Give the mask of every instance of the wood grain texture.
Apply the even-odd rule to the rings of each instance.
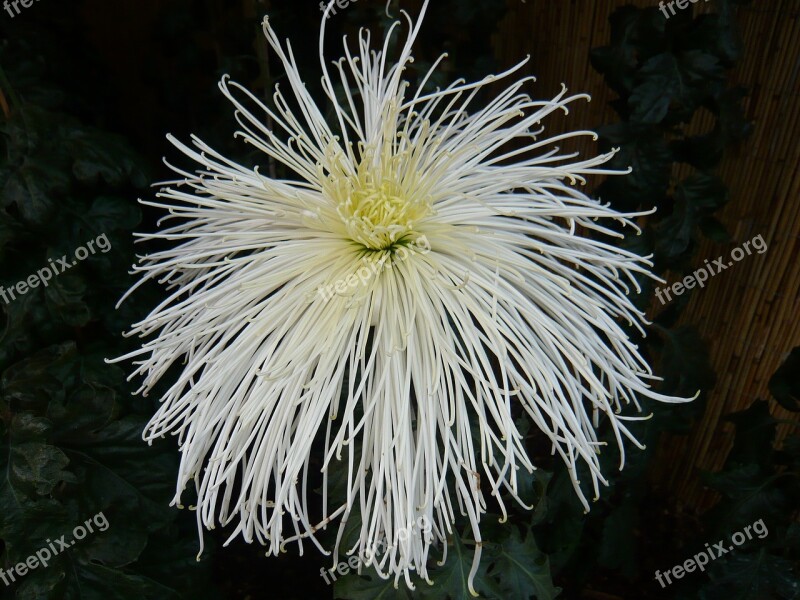
[[[699,481],[699,471],[720,469],[731,447],[732,427],[723,420],[726,414],[748,407],[756,398],[769,398],[768,381],[794,346],[800,345],[800,306],[797,293],[800,282],[800,142],[800,0],[776,0],[740,8],[737,15],[745,53],[730,78],[731,85],[743,85],[751,91],[744,104],[747,117],[754,122],[754,133],[741,147],[728,151],[718,172],[730,189],[730,202],[718,215],[734,239],[730,244],[721,245],[705,240],[700,243],[693,265],[722,256],[730,257],[730,250],[760,234],[769,246],[765,254],[752,254],[709,280],[704,290],[695,290],[680,322],[694,324],[710,344],[711,361],[718,378],[703,417],[688,436],[664,436],[654,471],[654,481],[663,486],[677,509],[701,513],[715,497]],[[557,115],[547,121],[551,133],[584,128],[591,129],[619,120],[606,103],[616,97],[589,63],[589,49],[610,43],[609,15],[619,6],[632,3],[621,0],[577,1],[508,0],[509,11],[493,37],[498,61],[503,68],[530,54],[526,71],[538,77],[532,93],[542,98],[556,94],[562,82],[573,92],[589,92],[594,100],[588,104],[577,104],[569,116]],[[779,426],[780,441],[799,419],[773,403],[773,416],[795,422]],[[690,134],[709,130],[713,116],[700,113],[686,129]],[[574,145],[581,152],[596,153],[597,145],[588,139]],[[713,11],[713,2],[694,4],[694,10]],[[673,176],[678,180],[690,170],[676,167]],[[637,7],[655,6],[655,2],[634,1]]]

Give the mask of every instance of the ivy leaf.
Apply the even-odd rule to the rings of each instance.
[[[394,578],[382,579],[370,568],[367,574],[338,577],[334,584],[334,598],[345,600],[410,600],[414,598],[411,591],[407,589],[405,582],[401,581],[395,589]],[[417,592],[421,586],[428,586],[425,582],[417,583]]]
[[[692,241],[695,225],[699,225],[702,231],[713,239],[723,241],[727,240],[727,232],[719,222],[710,218],[710,214],[725,205],[728,200],[728,190],[719,177],[711,174],[699,172],[692,174],[679,183],[675,192],[675,202],[672,213],[655,226],[659,236],[656,246],[659,256],[669,264],[674,262],[688,250]]]
[[[684,162],[698,169],[709,170],[715,167],[721,161],[725,147],[725,141],[721,131],[721,127],[718,123],[712,131],[700,135],[690,136],[670,141],[670,146],[674,153],[676,161]]]
[[[548,511],[545,521],[536,531],[543,546],[547,550],[553,571],[557,573],[566,566],[579,549],[587,521],[583,518],[584,510],[575,493],[572,481],[567,472],[566,466],[561,465],[554,475],[548,493]]]
[[[51,399],[64,400],[63,387],[71,382],[70,373],[76,358],[75,344],[70,342],[52,346],[16,363],[5,370],[0,378],[0,388],[6,400],[20,402],[20,408],[45,411]]]
[[[135,202],[129,201],[131,186],[146,186],[149,180],[136,153],[123,137],[105,132],[60,111],[59,99],[69,97],[72,108],[83,103],[74,93],[63,94],[41,78],[58,67],[46,55],[58,56],[56,47],[41,44],[53,35],[38,35],[35,26],[0,45],[5,82],[19,93],[10,119],[0,119],[0,239],[6,290],[65,253],[71,262],[75,248],[90,241],[87,234],[107,233],[115,251],[96,254],[77,266],[1,306],[3,317],[0,340],[0,535],[3,567],[18,564],[63,534],[69,540],[78,525],[102,511],[110,524],[106,531],[97,530],[53,558],[48,567],[31,570],[6,592],[19,600],[70,600],[219,598],[207,574],[195,561],[197,535],[191,515],[182,516],[170,506],[179,459],[171,443],[144,444],[140,437],[150,407],[129,399],[130,387],[119,369],[104,364],[102,358],[120,354],[117,321],[134,322],[141,305],[114,311],[108,299],[118,298],[127,284],[126,268],[135,260],[130,232],[141,216]],[[104,120],[85,105],[81,114]],[[47,96],[47,108],[33,105]],[[74,80],[67,71],[57,79]]]
[[[70,132],[65,142],[66,147],[74,159],[72,169],[73,174],[80,182],[89,184],[96,183],[99,178],[114,187],[130,181],[137,187],[144,187],[149,179],[141,167],[142,161],[130,147],[123,137],[90,128],[80,127]]]
[[[7,370],[2,379],[4,397],[11,398],[16,413],[10,424],[8,461],[9,479],[0,490],[0,536],[5,540],[11,561],[23,559],[46,544],[46,539],[69,532],[89,516],[103,510],[109,524],[107,531],[95,531],[92,536],[71,548],[58,560],[71,562],[58,589],[56,598],[117,597],[106,590],[116,577],[128,582],[120,587],[135,597],[178,597],[174,591],[168,592],[149,578],[119,571],[134,563],[146,549],[151,534],[171,524],[175,514],[168,507],[176,465],[175,453],[155,452],[139,438],[146,419],[132,415],[116,418],[114,390],[102,384],[115,382],[121,377],[117,367],[104,372],[85,361],[99,360],[94,355],[78,356],[73,344],[64,344],[39,353]],[[25,593],[36,594],[50,589],[52,581],[37,571],[29,574]],[[79,486],[82,495],[65,506],[57,499],[67,498]]]
[[[468,587],[469,574],[472,568],[474,550],[467,547],[458,535],[453,535],[448,541],[447,562],[439,568],[429,570],[429,575],[433,582],[433,586],[418,586],[418,597],[424,600],[439,600],[444,596],[452,600],[475,600]],[[493,580],[487,578],[486,571],[487,566],[485,561],[481,561],[473,583],[475,590],[482,596],[487,595],[491,597],[500,591]]]
[[[504,597],[508,597],[523,600],[534,598],[538,600],[553,600],[561,590],[555,587],[551,577],[549,560],[546,554],[539,550],[532,532],[527,530],[524,540],[516,528],[509,526],[510,534],[508,538],[498,545],[489,574],[500,581],[500,586],[505,593]]]
[[[759,400],[754,402],[746,409],[727,416],[725,420],[733,423],[736,429],[736,434],[733,447],[729,453],[725,465],[756,465],[766,470],[770,465],[773,453],[772,442],[775,436],[778,421],[770,413],[769,404],[765,401]]]
[[[114,230],[131,230],[140,222],[141,212],[136,204],[122,199],[110,196],[99,196],[93,202],[91,207],[80,221],[89,225],[90,233],[94,235],[110,232]]]
[[[664,343],[661,356],[660,372],[664,378],[664,382],[661,393],[673,395],[694,395],[697,391],[710,389],[715,384],[715,376],[709,360],[709,355],[707,345],[701,337],[698,331],[692,326],[682,326],[671,330],[667,330],[661,327],[657,327]]]
[[[631,94],[628,102],[632,111],[630,118],[631,122],[646,123],[661,123],[670,112],[670,122],[687,121],[714,85],[724,82],[725,72],[714,55],[698,50],[690,50],[679,54],[664,52],[652,57],[645,61],[637,74],[638,84]]]
[[[687,45],[699,49],[705,49],[712,53],[728,66],[732,66],[741,55],[742,47],[735,21],[735,12],[726,7],[722,7],[718,14],[707,14],[699,15],[687,36]]]
[[[638,57],[651,55],[658,52],[664,44],[665,20],[654,10],[641,10],[631,6],[622,6],[609,17],[611,33],[611,45],[590,50],[590,58],[592,66],[603,75],[609,86],[622,95],[628,95],[635,85],[635,76]]]
[[[666,115],[674,98],[682,93],[682,85],[678,72],[677,60],[672,53],[662,53],[646,61],[639,71],[638,76],[640,82],[632,92],[628,101],[632,111],[630,119],[632,122],[647,123],[660,123]]]
[[[616,46],[607,46],[590,49],[590,61],[593,68],[604,75],[609,86],[620,94],[628,93],[634,86],[636,61],[636,56],[633,48]]]
[[[9,476],[8,483],[15,489],[25,490],[28,495],[38,494],[42,496],[51,493],[54,487],[61,482],[76,482],[73,474],[64,470],[69,463],[68,457],[56,447],[44,444],[31,442],[12,446],[9,459]]]
[[[720,130],[724,142],[730,144],[740,142],[749,136],[753,129],[753,123],[746,119],[742,105],[743,100],[747,94],[747,90],[740,86],[723,91],[716,100],[716,105],[715,109],[718,115]]]
[[[47,185],[48,175],[45,168],[29,161],[16,171],[7,181],[3,189],[4,205],[15,204],[24,223],[31,225],[39,225],[47,221],[53,214],[55,207],[53,200],[48,193]]]
[[[532,525],[538,524],[545,516],[547,511],[547,488],[552,477],[552,474],[539,468],[531,473],[522,468],[517,472],[518,488],[518,494],[521,500],[526,503],[533,506],[533,511],[529,516],[528,523]]]
[[[134,522],[145,531],[152,532],[169,523],[175,516],[165,509],[174,493],[173,479],[176,466],[176,458],[170,454],[162,452],[150,452],[148,447],[141,442],[141,433],[146,423],[145,419],[132,414],[112,422],[107,426],[85,436],[81,442],[73,444],[69,451],[72,455],[82,458],[85,463],[85,481],[86,493],[117,511],[130,511],[129,522]],[[107,517],[112,520],[112,513]]]
[[[50,420],[33,414],[28,412],[24,412],[13,415],[9,434],[12,441],[16,443],[43,440],[52,429],[52,424]]]
[[[713,217],[707,216],[701,219],[699,223],[700,231],[708,238],[717,243],[726,243],[730,241],[731,237],[724,225],[717,219]]]
[[[674,263],[689,250],[692,240],[692,235],[696,224],[695,213],[683,198],[676,197],[672,213],[654,226],[657,235],[656,242],[656,250],[658,258],[668,265]]]
[[[9,217],[5,211],[0,210],[0,260],[5,259],[6,246],[15,238],[17,231],[17,225],[11,217]]]
[[[613,125],[600,127],[598,131],[604,151],[614,147],[621,148],[608,164],[614,168],[625,169],[629,167],[633,170],[628,176],[607,179],[600,187],[598,194],[602,199],[610,201],[620,210],[636,209],[644,202],[646,207],[650,207],[659,199],[665,197],[669,183],[673,157],[669,145],[655,126],[649,125],[619,123]]]
[[[769,388],[770,392],[777,402],[784,408],[793,412],[800,412],[800,375],[800,346],[794,348],[781,366],[774,374],[769,382]]]
[[[65,324],[78,327],[86,324],[91,318],[91,313],[88,305],[84,302],[83,297],[86,292],[86,283],[80,276],[69,273],[63,273],[53,277],[46,288],[45,295],[48,307],[53,315]]]
[[[109,521],[108,529],[101,531],[96,530],[89,539],[83,541],[75,547],[74,552],[85,563],[94,563],[117,569],[128,566],[138,558],[144,550],[148,541],[148,533],[137,524],[116,522],[112,527]]]
[[[58,561],[48,564],[47,568],[40,568],[35,571],[29,573],[20,581],[15,594],[15,600],[47,600],[60,598],[64,588],[64,581],[66,577],[66,569],[63,561]]]
[[[728,201],[729,196],[727,188],[718,176],[707,173],[698,172],[690,175],[678,184],[676,191],[676,196],[682,198],[692,209],[705,209],[714,211],[724,206]]]
[[[624,576],[630,580],[634,579],[638,564],[635,540],[631,534],[637,527],[638,521],[638,510],[631,498],[627,497],[620,506],[614,507],[604,520],[598,561],[602,566],[620,571]]]
[[[68,572],[68,590],[63,597],[64,600],[128,600],[132,598],[141,598],[145,600],[176,600],[181,597],[177,592],[144,576],[135,574],[93,563],[80,563],[72,572]]]
[[[66,529],[63,524],[77,521],[77,513],[52,498],[45,497],[29,498],[20,490],[15,490],[6,479],[0,487],[0,536],[6,544],[6,554],[13,552],[22,559],[42,546],[40,542],[53,537],[55,531],[60,533]],[[7,465],[4,460],[0,465],[5,469]]]
[[[724,82],[725,78],[725,71],[720,63],[718,58],[711,53],[698,49],[693,49],[679,54],[680,67],[680,71],[686,82],[692,85],[699,85],[703,88],[717,82]]]
[[[764,547],[757,552],[749,554],[741,553],[734,554],[711,571],[711,582],[700,591],[699,596],[702,600],[763,600],[768,598],[781,599],[795,599],[800,597],[800,589],[793,561],[771,555]]]
[[[759,400],[746,409],[728,417],[736,426],[734,445],[723,469],[716,473],[705,473],[703,477],[709,486],[723,494],[725,500],[712,510],[711,514],[720,531],[733,524],[748,523],[760,518],[772,522],[778,522],[796,506],[800,491],[797,481],[797,468],[792,472],[780,472],[775,465],[775,453],[773,445],[777,422],[771,415],[767,401]]]

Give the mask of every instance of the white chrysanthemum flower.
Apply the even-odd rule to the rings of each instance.
[[[176,363],[182,368],[144,434],[147,441],[169,433],[179,436],[181,459],[175,504],[190,481],[196,486],[198,525],[235,524],[235,532],[277,554],[288,542],[309,540],[325,553],[314,532],[338,518],[340,527],[334,554],[355,552],[383,576],[409,579],[410,570],[428,580],[426,563],[431,545],[445,541],[457,510],[469,518],[477,545],[469,588],[480,558],[480,519],[490,495],[505,515],[501,490],[517,500],[517,469],[534,470],[511,414],[524,410],[566,463],[583,504],[589,508],[576,476],[579,460],[586,464],[595,496],[604,480],[599,467],[596,428],[601,415],[611,424],[624,459],[623,438],[638,446],[620,409],[640,396],[663,401],[681,401],[652,392],[647,382],[656,379],[619,323],[641,325],[645,320],[626,295],[652,263],[632,253],[580,234],[585,231],[622,237],[601,220],[618,220],[638,230],[630,219],[568,185],[597,172],[612,154],[575,162],[552,145],[565,138],[595,134],[583,131],[542,139],[542,119],[584,95],[535,101],[521,91],[530,77],[511,84],[483,109],[471,107],[478,91],[521,67],[472,83],[458,81],[443,90],[422,91],[438,61],[415,89],[403,77],[426,7],[416,23],[403,11],[411,31],[394,65],[386,55],[395,22],[380,51],[372,50],[369,33],[361,32],[355,56],[345,42],[345,57],[334,64],[342,91],[339,99],[323,59],[323,87],[336,115],[330,124],[301,81],[289,43],[283,46],[265,19],[265,36],[285,68],[295,106],[276,88],[274,110],[225,77],[219,86],[236,108],[242,138],[294,173],[296,180],[275,179],[235,163],[193,137],[191,146],[169,139],[201,166],[195,173],[183,172],[148,205],[165,209],[177,224],[142,239],[171,241],[174,247],[142,257],[136,271],[167,285],[172,293],[129,333],[155,337],[131,354],[145,394]],[[324,441],[322,507],[309,508],[307,482],[313,441]],[[328,507],[327,475],[335,460],[348,472],[346,502]],[[345,523],[354,510],[360,514],[360,536],[356,547],[339,549]],[[252,115],[241,99],[262,112]]]

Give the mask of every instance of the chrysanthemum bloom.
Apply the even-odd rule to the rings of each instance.
[[[277,555],[289,542],[320,544],[314,532],[336,520],[340,528],[334,553],[355,552],[383,576],[410,581],[411,570],[428,580],[426,563],[432,543],[443,545],[458,510],[468,518],[477,542],[489,495],[504,514],[503,496],[517,498],[518,469],[534,469],[512,416],[524,411],[567,464],[580,499],[589,507],[576,475],[579,461],[586,463],[595,497],[604,478],[599,469],[597,425],[604,418],[616,434],[624,464],[623,438],[637,444],[620,409],[641,397],[676,402],[649,389],[654,376],[619,324],[645,322],[627,295],[651,264],[640,256],[581,234],[622,237],[602,222],[618,220],[638,231],[629,214],[621,214],[569,186],[600,170],[612,153],[573,163],[574,155],[561,155],[553,143],[591,131],[541,138],[543,118],[583,96],[561,93],[551,100],[535,101],[522,91],[528,78],[510,84],[484,108],[472,107],[477,92],[520,68],[473,83],[458,81],[443,90],[424,91],[430,72],[414,87],[403,77],[425,8],[416,23],[405,13],[410,33],[394,64],[386,54],[396,22],[379,52],[372,49],[368,32],[334,66],[342,91],[337,95],[323,56],[323,86],[335,116],[329,123],[301,81],[289,44],[282,45],[266,19],[265,37],[285,68],[292,96],[275,91],[273,109],[225,77],[219,87],[235,106],[242,139],[295,175],[291,180],[272,178],[224,157],[195,137],[190,145],[171,141],[200,167],[162,190],[150,205],[168,210],[172,226],[143,239],[172,242],[172,248],[144,256],[136,270],[167,285],[171,293],[131,334],[155,337],[131,354],[145,394],[175,365],[183,365],[144,434],[147,441],[171,433],[179,436],[181,462],[175,504],[190,481],[196,487],[198,525],[233,524],[237,534]],[[322,506],[308,504],[310,456],[314,440],[324,442]],[[337,460],[346,472],[347,492],[344,504],[328,506],[327,476]],[[355,547],[340,548],[344,523],[357,517],[361,534]],[[481,546],[478,542],[470,582],[477,568]]]

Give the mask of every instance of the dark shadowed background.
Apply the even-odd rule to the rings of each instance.
[[[800,452],[797,434],[800,389],[799,248],[800,218],[800,0],[696,2],[666,19],[656,2],[603,0],[433,0],[416,45],[413,80],[443,52],[450,54],[433,84],[483,77],[531,56],[523,71],[538,76],[529,93],[550,98],[563,85],[594,98],[545,123],[550,133],[582,129],[598,130],[601,140],[574,146],[585,154],[620,146],[615,166],[635,168],[629,177],[589,181],[590,190],[621,211],[658,208],[629,247],[654,256],[656,271],[671,283],[760,234],[769,248],[751,256],[663,306],[649,283],[637,300],[654,322],[643,344],[668,393],[702,396],[689,407],[647,406],[654,416],[636,428],[648,449],[630,453],[626,471],[617,472],[614,452],[603,458],[612,483],[585,516],[563,469],[534,430],[527,433],[528,450],[542,470],[524,480],[524,496],[536,505],[532,512],[516,507],[502,526],[492,513],[484,518],[487,542],[477,584],[483,598],[687,599],[800,599],[799,560]],[[0,581],[0,597],[20,599],[135,599],[466,598],[465,577],[471,557],[469,536],[453,536],[447,564],[434,570],[434,587],[421,583],[413,593],[367,574],[341,576],[329,587],[319,573],[331,563],[315,551],[264,558],[262,549],[235,540],[225,549],[226,530],[207,533],[201,561],[193,512],[169,507],[179,460],[174,439],[147,447],[140,436],[158,397],[140,398],[122,368],[103,362],[136,346],[120,334],[159,300],[160,289],[149,286],[115,311],[115,302],[134,281],[127,271],[135,259],[132,232],[154,230],[159,214],[138,207],[136,198],[152,197],[151,183],[172,177],[160,159],[184,164],[164,137],[197,135],[233,159],[269,169],[272,165],[233,138],[235,120],[216,83],[226,73],[267,100],[284,77],[261,33],[260,20],[267,13],[280,37],[289,38],[308,87],[319,92],[318,36],[321,12],[314,0],[113,0],[37,0],[17,13],[0,10],[0,261],[0,283],[8,289],[47,263],[105,232],[113,250],[92,256],[52,282],[4,305],[0,340],[0,567],[6,571],[101,510],[110,525],[7,586]],[[341,56],[341,36],[368,25],[376,34],[392,22],[380,1],[342,0],[328,23],[327,58]],[[760,519],[770,532],[663,589],[653,577]],[[401,6],[416,16],[422,2],[410,0]]]

